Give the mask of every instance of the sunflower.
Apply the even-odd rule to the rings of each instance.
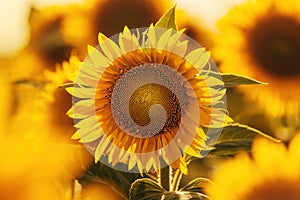
[[[40,92],[40,97],[33,101],[38,107],[39,111],[31,114],[37,119],[37,123],[41,125],[48,134],[53,141],[67,143],[75,143],[70,139],[76,129],[73,127],[74,123],[72,119],[68,117],[65,113],[68,111],[72,104],[72,96],[63,89],[59,87],[61,85],[72,80],[74,81],[78,69],[76,65],[69,64],[68,62],[65,62],[61,65],[56,65],[56,69],[54,72],[47,70],[45,71],[44,76],[45,83],[42,88]],[[71,55],[70,62],[78,62],[79,60],[75,57]],[[46,122],[50,125],[48,126],[42,125]]]
[[[47,81],[43,75],[44,72],[48,70],[52,71],[56,71],[56,64],[61,63],[69,59],[70,54],[72,47],[64,41],[61,31],[61,24],[68,12],[66,11],[72,11],[71,6],[66,7],[54,6],[37,10],[32,8],[29,18],[29,22],[31,33],[29,42],[25,48],[17,55],[12,60],[9,64],[9,78],[12,83],[13,105],[14,109],[13,111],[15,115],[14,118],[26,127],[30,125],[21,122],[23,117],[29,118],[36,122],[42,121],[42,112],[36,111],[41,109],[39,102],[44,89],[44,85],[48,86]],[[33,114],[26,117],[26,112],[30,112]],[[35,114],[39,113],[39,117]]]
[[[276,200],[286,199],[291,200],[296,200],[300,199],[300,193],[299,189],[300,179],[300,156],[300,134],[296,134],[294,138],[291,142],[288,148],[282,143],[274,143],[265,139],[260,138],[255,140],[252,149],[252,157],[246,154],[242,154],[231,160],[227,161],[220,166],[213,179],[214,184],[207,188],[207,191],[212,199],[217,200],[254,200],[252,199],[261,200],[269,199]]]
[[[121,167],[116,163],[123,162],[127,164],[126,170],[135,170],[141,172],[157,170],[164,166],[169,165],[186,173],[187,171],[185,162],[183,158],[184,153],[200,158],[200,150],[206,148],[205,144],[206,136],[202,127],[223,127],[224,123],[227,118],[224,106],[224,98],[225,90],[220,78],[208,75],[213,69],[213,64],[209,62],[210,54],[200,47],[197,43],[180,32],[150,26],[149,28],[129,30],[126,26],[123,32],[116,36],[108,38],[99,32],[99,48],[89,47],[89,55],[83,63],[78,63],[81,67],[78,73],[74,86],[66,88],[73,96],[73,105],[68,114],[75,119],[77,131],[72,138],[80,138],[80,142],[85,143],[95,157],[96,161],[100,160],[113,167]]]
[[[18,199],[30,200],[47,199],[45,200],[64,199],[72,196],[70,195],[71,188],[69,184],[73,181],[75,175],[77,176],[83,171],[80,165],[82,164],[82,150],[84,149],[74,145],[58,145],[50,142],[44,138],[42,138],[40,132],[30,133],[23,133],[30,130],[19,129],[20,132],[15,132],[11,130],[9,126],[1,127],[4,131],[0,133],[0,174],[1,178],[0,183],[1,188],[0,193],[0,199],[20,200]],[[16,126],[18,124],[9,123]]]
[[[111,36],[117,34],[122,31],[122,30],[125,25],[138,28],[148,26],[152,21],[157,21],[164,12],[164,11],[170,4],[170,0],[161,2],[150,0],[129,0],[125,1],[121,0],[94,0],[85,2],[77,7],[75,12],[64,21],[63,32],[67,41],[72,44],[85,56],[87,55],[86,48],[86,44],[97,45],[97,37],[91,37],[101,32],[106,35]],[[85,31],[73,31],[79,29]]]
[[[46,70],[56,71],[56,64],[69,60],[70,55],[73,48],[70,44],[66,42],[61,31],[62,22],[69,12],[72,12],[73,6],[51,6],[40,9],[32,8],[29,17],[30,38],[27,45],[13,58],[9,64],[10,76],[11,82],[39,82],[41,83],[45,81],[41,77],[42,72]]]
[[[275,117],[292,114],[299,114],[300,96],[297,86],[300,80],[300,60],[297,52],[300,52],[300,18],[299,14],[300,8],[300,2],[291,0],[286,1],[272,0],[264,0],[262,1],[248,1],[240,5],[233,8],[224,18],[220,20],[218,26],[221,32],[220,36],[216,41],[216,47],[214,50],[214,57],[221,62],[221,70],[225,72],[232,72],[244,75],[269,83],[267,86],[251,88],[241,88],[247,99],[257,101],[261,108],[265,110],[270,115]]]
[[[32,8],[29,18],[30,32],[30,39],[26,49],[36,54],[41,61],[44,68],[54,71],[56,63],[61,63],[68,60],[71,54],[72,47],[65,39],[62,33],[62,28],[64,19],[73,11],[75,5],[69,5],[67,6],[49,6],[39,10]]]
[[[33,82],[14,83],[14,92],[18,94],[13,100],[14,110],[5,121],[5,127],[1,127],[2,123],[0,123],[0,135],[1,145],[0,162],[1,178],[0,185],[3,189],[0,193],[0,199],[62,199],[71,194],[71,186],[75,178],[81,175],[84,171],[90,165],[91,157],[84,147],[78,143],[66,144],[71,142],[69,138],[74,130],[69,130],[73,124],[71,119],[69,124],[59,123],[55,123],[54,118],[58,120],[64,117],[69,118],[64,114],[59,116],[54,116],[56,109],[62,109],[62,107],[49,107],[53,105],[53,96],[48,92],[53,92],[54,83],[48,82],[46,86],[42,84]],[[61,92],[66,92],[62,88]],[[55,106],[59,106],[61,104],[55,104]]]

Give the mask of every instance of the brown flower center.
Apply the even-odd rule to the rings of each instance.
[[[70,56],[72,48],[72,46],[65,41],[61,32],[61,26],[62,18],[60,17],[56,19],[47,23],[47,26],[44,26],[32,33],[33,36],[30,41],[39,55],[44,59],[47,64],[46,66],[49,70],[54,71],[55,71],[55,64],[57,63],[61,63],[64,61],[68,60]]]
[[[186,95],[185,88],[181,86],[182,80],[178,76],[176,71],[167,66],[159,64],[150,63],[135,67],[122,76],[113,88],[111,99],[111,107],[115,120],[120,128],[133,135],[143,137],[150,137],[179,126],[181,115],[181,110],[186,103]]]
[[[167,113],[167,119],[165,124],[165,128],[172,128],[178,126],[179,121],[181,116],[180,105],[179,101],[174,93],[169,89],[161,85],[156,84],[152,82],[151,84],[147,84],[140,87],[134,92],[130,99],[129,106],[129,110],[131,117],[134,122],[140,126],[145,126],[150,124],[151,120],[148,114],[149,111],[152,106],[158,104],[164,107]],[[159,118],[160,113],[155,113],[159,116],[154,116]]]
[[[118,33],[122,31],[125,25],[131,28],[136,28],[149,26],[150,23],[157,21],[160,16],[154,6],[152,0],[125,0],[127,1],[121,0],[107,0],[100,4],[99,3],[99,7],[96,12],[94,21],[94,25],[96,33],[101,32],[106,35],[111,36]]]
[[[295,19],[291,17],[285,16],[272,16],[261,19],[248,34],[249,48],[250,52],[256,63],[257,63],[266,71],[276,76],[286,77],[300,74],[300,56],[298,55],[300,51],[300,22]]]

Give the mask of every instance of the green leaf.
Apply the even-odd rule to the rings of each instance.
[[[161,187],[158,183],[148,178],[142,178],[144,179],[139,179],[134,182],[131,187],[129,191],[130,196],[130,200],[160,200],[165,191],[165,189]]]
[[[220,79],[224,82],[224,86],[222,85],[217,85],[215,86],[220,86],[228,88],[237,86],[242,85],[266,85],[269,83],[265,83],[248,77],[240,75],[234,74],[223,74],[219,72],[211,70],[201,70],[197,76],[207,76],[214,77],[218,79]]]
[[[168,191],[163,188],[156,182],[152,180],[147,178],[142,178],[144,179],[139,179],[135,181],[130,189],[130,200],[173,200],[186,199],[203,200],[207,200],[208,198],[207,196],[201,193],[201,188],[211,183],[208,179],[202,178],[198,178],[193,180],[184,187],[178,191]]]
[[[252,144],[253,140],[256,136],[260,136],[271,140],[275,142],[281,142],[280,141],[258,130],[245,125],[234,123],[224,127],[222,130],[218,129],[211,129],[207,134],[209,138],[207,142],[207,146],[213,146],[214,150],[210,151],[208,155],[227,156],[232,156],[241,151],[250,151]],[[208,152],[202,151],[201,154],[204,154]]]
[[[239,75],[233,74],[221,74],[222,80],[223,78],[224,86],[227,87],[234,87],[240,85],[249,85],[258,84],[262,84],[266,85],[268,83],[264,83],[254,79],[247,77]]]
[[[128,192],[130,188],[132,183],[137,179],[141,178],[142,177],[140,174],[134,173],[125,172],[117,170],[116,170],[105,165],[100,162],[97,162],[90,166],[83,176],[78,178],[79,182],[82,184],[83,188],[87,185],[87,186],[92,183],[99,184],[103,184],[105,183],[111,185],[112,188],[124,197],[128,198]]]
[[[76,85],[73,83],[64,83],[66,84],[62,84],[57,87],[59,88],[64,88],[73,87]]]
[[[23,79],[15,81],[12,83],[15,85],[27,85],[37,88],[43,88],[46,83],[47,82],[33,80]]]
[[[180,189],[180,191],[199,192],[197,193],[200,193],[204,191],[201,189],[212,183],[209,179],[203,178],[197,178],[191,181],[185,186]]]
[[[201,181],[200,179],[193,182],[192,180],[191,185],[187,184],[186,189],[190,189],[190,191],[167,191],[163,188],[156,182],[152,180],[147,178],[142,178],[144,179],[139,179],[135,181],[130,189],[130,200],[175,200],[184,199],[203,200],[207,200],[208,198],[207,196],[198,192],[194,192],[193,190],[196,190],[197,186],[202,186],[207,179]],[[192,189],[193,187],[194,185],[194,189]]]
[[[163,15],[155,25],[155,27],[171,29],[177,30],[177,27],[175,19],[175,11],[176,5],[175,5]]]
[[[162,197],[161,200],[193,200],[209,200],[209,199],[206,195],[196,192],[177,191],[176,191],[172,192],[165,192]]]

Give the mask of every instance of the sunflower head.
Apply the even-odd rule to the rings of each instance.
[[[38,112],[36,118],[43,118],[42,123],[46,123],[43,120],[48,122],[49,126],[45,126],[45,128],[49,133],[50,139],[57,142],[70,143],[75,143],[70,139],[75,130],[73,120],[69,117],[66,114],[72,104],[72,96],[65,90],[59,86],[69,82],[69,80],[74,80],[75,75],[78,70],[78,66],[75,64],[70,64],[65,62],[61,65],[56,65],[56,69],[55,72],[49,71],[45,71],[45,74],[44,78],[46,82],[43,87],[43,91],[41,93],[41,97],[37,99],[39,105],[42,112]],[[71,56],[70,62],[75,63],[79,61],[75,56]]]
[[[233,159],[221,164],[213,178],[214,183],[207,188],[207,192],[212,199],[219,200],[250,200],[254,199],[261,200],[269,199],[276,200],[287,199],[292,200],[296,200],[300,198],[299,186],[300,182],[300,175],[299,170],[300,164],[300,160],[299,156],[300,150],[299,146],[300,142],[300,134],[296,134],[296,135],[287,148],[281,143],[275,143],[261,138],[255,139],[252,149],[252,157],[246,154],[242,154]]]
[[[29,21],[31,31],[31,35],[29,43],[27,48],[31,49],[35,53],[39,56],[44,63],[42,64],[49,70],[55,71],[55,63],[61,63],[68,60],[71,54],[72,47],[65,39],[62,33],[62,25],[64,20],[68,14],[68,11],[72,11],[72,7],[56,6],[50,6],[39,10],[32,8],[31,11]]]
[[[142,27],[146,27],[151,23],[158,20],[163,13],[165,9],[171,5],[171,0],[161,1],[161,2],[150,0],[129,0],[125,1],[121,0],[103,0],[99,1],[95,0],[84,1],[82,5],[77,7],[75,14],[69,16],[65,21],[63,27],[63,32],[67,40],[76,47],[83,56],[87,56],[86,47],[87,43],[94,46],[98,45],[97,37],[94,37],[100,32],[108,36],[112,36],[122,31],[125,25],[135,28]],[[74,31],[74,29],[79,29],[85,31]]]
[[[146,27],[150,23],[159,19],[161,13],[159,12],[158,7],[153,1],[149,0],[145,0],[141,1],[137,0],[130,0],[126,1],[120,0],[116,0],[112,1],[104,1],[100,3],[98,2],[94,7],[94,14],[92,23],[96,33],[101,32],[106,35],[110,36],[114,35],[118,33],[122,30],[125,25],[132,27]],[[113,19],[114,23],[110,23]]]
[[[85,143],[88,149],[94,154],[96,161],[101,161],[120,170],[145,172],[157,170],[167,165],[180,169],[186,174],[186,165],[183,158],[184,154],[200,157],[200,151],[205,148],[206,135],[201,127],[223,127],[226,116],[224,100],[225,89],[221,80],[217,73],[213,73],[216,68],[210,60],[210,54],[196,42],[181,32],[163,28],[151,27],[129,30],[126,26],[123,32],[110,38],[106,38],[101,32],[99,36],[99,46],[95,48],[89,46],[89,55],[81,65],[73,88],[68,89],[73,96],[73,105],[69,113],[75,120],[76,133],[73,138],[80,138],[80,142]],[[125,167],[116,163],[126,163]]]
[[[270,84],[267,86],[254,88],[249,90],[241,89],[245,94],[247,99],[258,101],[260,107],[268,114],[276,117],[286,115],[298,115],[300,108],[300,97],[296,86],[300,79],[300,60],[298,54],[300,47],[300,38],[299,34],[300,28],[300,19],[299,15],[300,7],[300,3],[291,0],[283,2],[281,1],[266,0],[262,1],[247,1],[240,5],[233,8],[218,24],[220,29],[221,35],[216,41],[215,56],[221,63],[221,70],[228,72],[233,72],[252,77]],[[283,88],[289,88],[288,90]]]
[[[257,22],[249,31],[247,35],[249,43],[249,52],[254,59],[254,62],[261,67],[261,69],[274,76],[285,77],[296,76],[300,74],[300,66],[299,68],[300,59],[297,53],[300,51],[300,39],[299,35],[300,27],[300,19],[298,19],[293,16],[284,15],[276,12],[276,10],[272,12],[271,10],[272,14],[261,17]]]

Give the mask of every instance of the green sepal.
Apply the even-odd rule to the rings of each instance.
[[[177,30],[178,30],[175,18],[175,11],[176,5],[175,5],[165,13],[159,20],[155,25],[155,27],[162,28]]]

